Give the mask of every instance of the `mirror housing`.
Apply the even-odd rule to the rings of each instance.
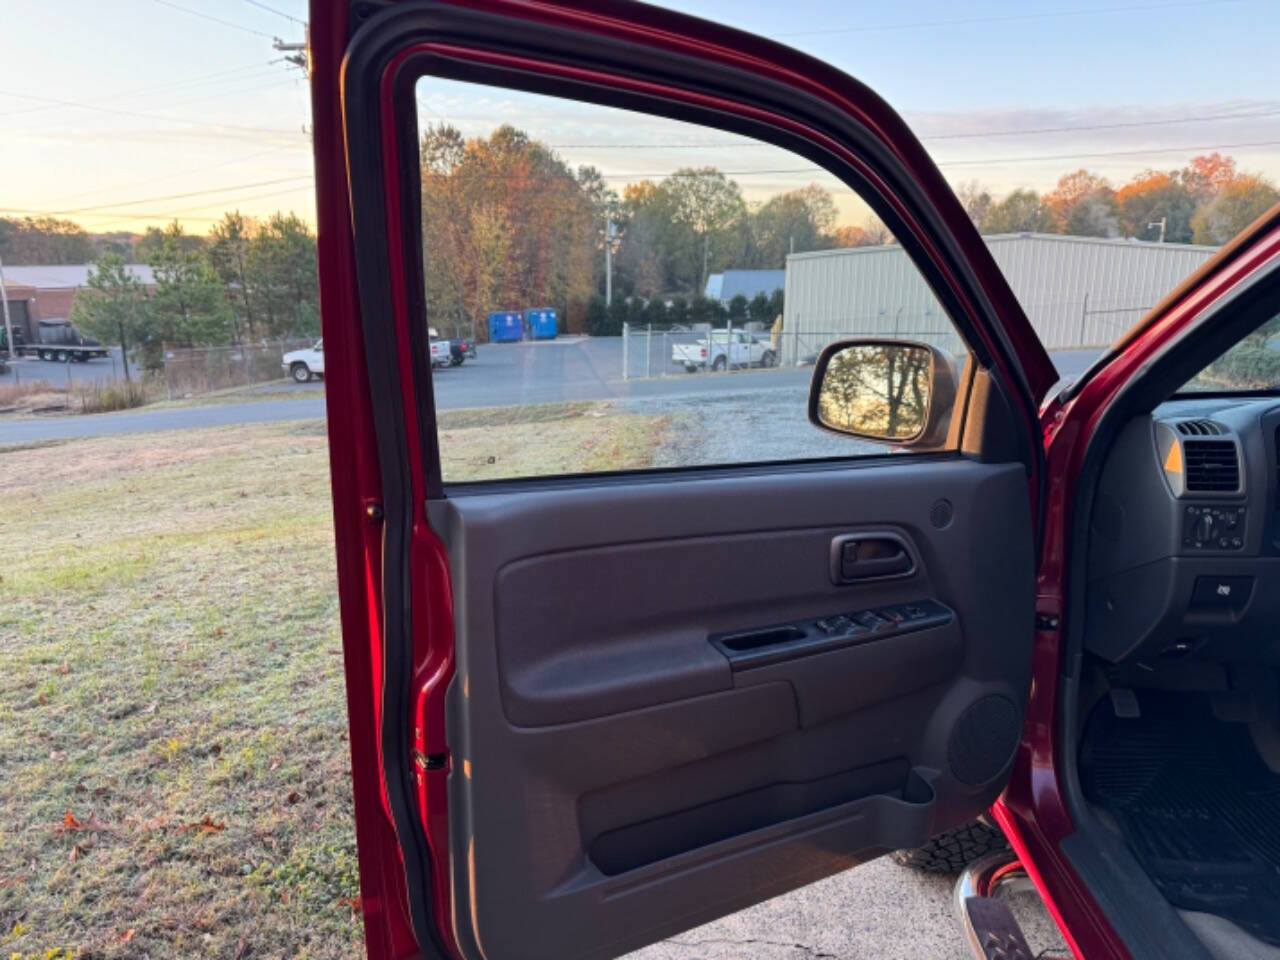
[[[828,432],[903,447],[936,448],[945,445],[957,391],[957,374],[954,360],[945,352],[927,343],[886,338],[860,338],[833,342],[822,351],[816,363],[811,382],[808,406],[809,422]]]

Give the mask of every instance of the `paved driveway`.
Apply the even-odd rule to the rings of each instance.
[[[476,358],[459,367],[442,369],[435,374],[436,405],[444,409],[615,399],[642,409],[649,407],[698,411],[705,403],[727,409],[738,396],[749,395],[765,400],[751,404],[757,418],[770,407],[770,396],[789,406],[806,392],[812,369],[804,367],[719,374],[684,374],[648,379],[622,379],[621,345],[618,338],[579,338],[535,343],[484,345]],[[263,400],[132,411],[88,416],[0,417],[0,445],[122,433],[201,428],[278,420],[312,419],[325,416],[323,393],[320,384],[297,385],[284,381],[260,387]],[[1098,355],[1097,349],[1053,354],[1060,372],[1067,377],[1078,375]],[[79,371],[93,364],[71,365]],[[280,394],[303,394],[281,399]]]
[[[807,960],[836,957],[840,960],[971,960],[952,909],[952,879],[920,873],[882,858],[629,954],[628,960]],[[1050,949],[1054,955],[1069,956],[1053,923],[1033,892],[1011,895],[1008,900],[1026,935],[1035,957]]]

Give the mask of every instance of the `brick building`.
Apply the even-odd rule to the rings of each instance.
[[[68,322],[76,296],[87,285],[93,264],[79,265],[51,265],[5,266],[2,273],[12,326],[15,331],[15,343],[20,343],[18,331],[35,331],[39,324],[64,324]],[[141,282],[149,294],[155,291],[155,280],[151,267],[144,265],[128,265],[129,272]],[[3,316],[0,314],[0,329],[3,329]]]

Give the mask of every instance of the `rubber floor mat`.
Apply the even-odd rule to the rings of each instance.
[[[1262,940],[1280,947],[1280,776],[1269,771],[1256,754],[1246,725],[1215,720],[1207,698],[1191,694],[1140,694],[1141,717],[1129,719],[1116,718],[1108,700],[1102,702],[1091,716],[1080,757],[1081,780],[1086,796],[1113,816],[1138,860],[1167,899],[1176,907],[1221,915]]]

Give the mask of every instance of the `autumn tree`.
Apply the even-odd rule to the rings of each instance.
[[[1202,244],[1223,244],[1233,238],[1280,200],[1280,193],[1268,180],[1256,175],[1237,175],[1198,209],[1191,223],[1194,242]]]
[[[865,225],[845,225],[835,228],[830,237],[830,246],[834,248],[845,248],[871,246],[880,246],[890,243],[893,239],[887,228],[876,219]]]
[[[421,144],[423,228],[428,317],[435,326],[451,326],[481,322],[489,311],[534,306],[560,306],[572,327],[581,328],[597,271],[598,212],[601,178],[593,171],[586,171],[586,186],[552,150],[510,126],[501,127],[486,139],[465,140],[455,128],[445,125],[428,127]]]
[[[696,291],[705,292],[707,277],[714,269],[730,265],[740,259],[743,238],[741,230],[747,210],[740,186],[715,168],[681,168],[662,181],[661,188],[670,198],[672,225],[687,232],[692,241],[690,252],[694,254],[695,261],[682,263],[680,288],[687,289],[692,286],[690,274],[697,277]]]
[[[980,232],[984,231],[986,221],[995,202],[990,192],[986,189],[975,179],[956,185],[955,190],[957,197],[968,216]]]
[[[93,253],[90,237],[80,225],[70,221],[47,216],[14,219],[0,218],[0,260],[9,265],[82,264],[92,259]]]
[[[1196,200],[1178,171],[1161,171],[1149,169],[1138,174],[1116,192],[1117,209],[1122,231],[1125,236],[1154,240],[1160,237],[1159,221],[1164,220],[1164,238],[1166,242],[1187,243],[1191,241],[1191,219],[1195,210]]]
[[[751,252],[744,266],[781,268],[788,253],[825,249],[832,244],[831,234],[838,216],[835,204],[829,191],[815,184],[777,195],[768,200],[750,215]]]
[[[1012,192],[992,207],[984,222],[983,232],[988,234],[1034,232],[1053,232],[1053,217],[1038,194],[1030,189],[1020,189]]]
[[[1053,232],[1079,236],[1113,237],[1119,234],[1119,224],[1115,212],[1115,194],[1106,179],[1083,168],[1060,177],[1054,190],[1044,195],[1042,202],[1050,218]]]

